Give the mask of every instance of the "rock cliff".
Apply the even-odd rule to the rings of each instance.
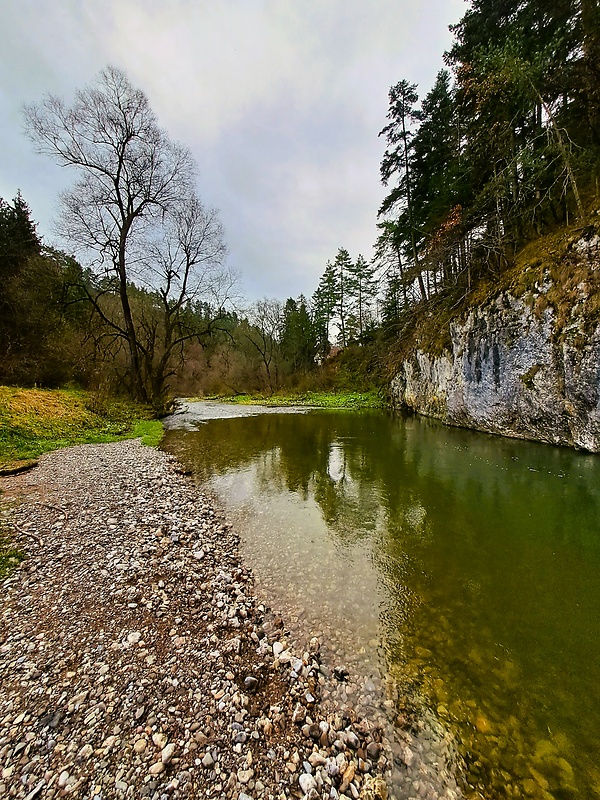
[[[488,297],[484,303],[470,306],[449,322],[449,343],[440,355],[420,346],[417,330],[413,347],[391,383],[390,394],[394,406],[437,418],[447,423],[488,432],[600,452],[600,316],[598,312],[600,265],[600,238],[595,234],[569,242],[550,268],[535,264],[536,280],[531,279],[529,287],[519,293],[509,286]]]

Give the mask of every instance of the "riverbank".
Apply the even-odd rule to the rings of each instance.
[[[469,291],[432,297],[419,312],[408,317],[396,344],[395,367],[389,390],[391,404],[399,409],[439,419],[448,424],[512,438],[526,439],[596,453],[600,453],[600,413],[598,401],[598,378],[600,364],[600,228],[580,228],[577,222],[534,240],[516,255],[515,263],[498,275],[479,280]]]
[[[290,392],[278,392],[271,395],[259,394],[249,394],[218,396],[203,398],[198,398],[198,400],[233,404],[242,406],[249,405],[278,408],[283,407],[306,407],[313,408],[350,409],[385,408],[387,404],[385,399],[381,392],[373,390],[364,392],[358,391]],[[189,398],[186,402],[194,402],[197,398]]]
[[[34,466],[39,455],[49,451],[75,444],[111,442],[127,438],[141,438],[144,444],[157,445],[163,434],[163,427],[150,408],[126,399],[113,397],[95,392],[71,389],[32,389],[16,387],[0,386],[0,475],[13,473]]]
[[[282,620],[255,600],[251,573],[241,564],[236,534],[172,458],[135,440],[57,450],[41,457],[36,470],[0,479],[3,518],[16,547],[28,557],[2,585],[4,599],[0,631],[0,796],[32,799],[71,796],[91,798],[133,797],[252,798],[386,797],[386,790],[374,775],[388,773],[382,732],[366,721],[319,706],[321,688],[331,677],[319,657],[319,641],[313,640],[307,652],[295,652]]]

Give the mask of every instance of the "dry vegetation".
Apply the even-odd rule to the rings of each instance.
[[[13,387],[0,387],[0,467],[9,468],[16,463],[34,459],[43,452],[77,443],[104,442],[136,436],[160,436],[162,429],[160,422],[151,419],[151,414],[147,408],[127,401],[105,397],[93,393],[73,390],[57,390],[25,389]]]

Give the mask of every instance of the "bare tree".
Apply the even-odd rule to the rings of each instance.
[[[156,297],[156,309],[143,322],[145,338],[140,344],[144,383],[150,387],[153,398],[160,401],[168,387],[166,382],[183,362],[185,343],[195,339],[200,342],[231,317],[227,311],[238,277],[225,265],[226,251],[222,226],[214,209],[205,209],[196,195],[190,195],[175,206],[165,218],[162,226],[154,230],[155,238],[144,244],[139,259],[141,280]]]
[[[123,72],[110,66],[101,72],[94,86],[77,91],[70,107],[59,98],[49,95],[41,104],[28,106],[24,109],[27,132],[39,151],[53,157],[59,164],[76,168],[80,176],[74,186],[63,194],[59,231],[79,253],[88,254],[95,276],[105,278],[103,291],[118,291],[121,315],[108,317],[99,292],[90,298],[107,326],[126,340],[133,396],[150,403],[163,395],[165,369],[154,370],[147,339],[142,341],[142,321],[135,318],[131,304],[132,283],[152,279],[163,309],[163,347],[159,358],[169,360],[176,346],[183,341],[181,323],[183,310],[199,300],[204,276],[223,265],[224,248],[222,232],[214,211],[206,211],[194,195],[195,164],[188,149],[171,141],[161,129],[144,93],[134,88]]]
[[[242,329],[244,337],[259,354],[264,369],[267,386],[272,395],[279,386],[279,373],[281,356],[280,347],[280,339],[283,327],[283,306],[279,300],[265,298],[254,303],[247,311],[248,326]]]

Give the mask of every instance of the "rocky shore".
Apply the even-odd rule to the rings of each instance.
[[[499,288],[482,301],[456,312],[436,331],[436,346],[423,346],[419,329],[414,332],[414,344],[402,362],[389,387],[390,402],[397,408],[439,419],[444,423],[509,437],[526,439],[600,453],[600,316],[597,308],[600,285],[600,237],[592,230],[554,245],[547,251],[541,248],[532,262],[512,269],[513,286],[507,272],[505,288]]]
[[[253,596],[252,574],[240,563],[237,535],[170,456],[132,441],[78,447],[47,454],[34,471],[0,480],[2,522],[28,557],[2,585],[0,643],[0,797],[33,798],[75,797],[98,800],[113,798],[231,798],[235,800],[345,798],[372,800],[388,797],[384,778],[391,770],[383,729],[345,709],[325,708],[320,701],[324,683],[348,678],[342,666],[334,674],[319,660],[320,642],[314,638],[304,652],[294,646],[281,619]]]

